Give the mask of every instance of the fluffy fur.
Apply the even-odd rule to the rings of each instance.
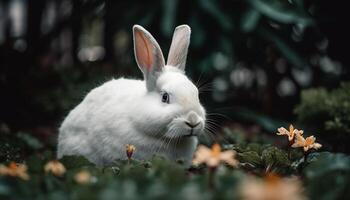
[[[108,81],[101,86],[92,90],[77,107],[70,112],[62,124],[59,131],[57,157],[60,158],[65,155],[82,155],[98,165],[109,165],[114,159],[126,159],[125,144],[133,144],[137,149],[132,158],[140,160],[150,159],[155,154],[161,155],[171,160],[184,159],[188,165],[191,160],[197,144],[197,137],[205,128],[205,111],[200,103],[196,86],[187,78],[184,72],[186,60],[187,49],[189,44],[190,28],[186,25],[178,26],[175,31],[168,58],[168,65],[164,65],[164,59],[159,46],[150,33],[136,24],[133,29],[134,35],[135,57],[139,67],[144,75],[145,80],[121,79]],[[169,97],[169,102],[163,102],[162,98],[166,92]]]

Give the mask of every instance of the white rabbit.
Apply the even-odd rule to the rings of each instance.
[[[191,162],[198,141],[196,137],[204,131],[206,114],[199,100],[198,89],[186,76],[184,72],[191,31],[189,26],[185,25],[178,26],[175,30],[166,65],[159,45],[149,32],[139,25],[133,27],[134,50],[136,61],[144,76],[144,80],[137,80],[121,78],[109,81],[91,91],[79,105],[72,110],[63,122],[59,130],[57,158],[60,158],[65,155],[81,155],[99,166],[107,165],[116,159],[126,159],[126,144],[133,144],[137,149],[133,155],[134,159],[143,160],[150,159],[154,154],[161,155],[171,160],[183,159],[187,165]]]

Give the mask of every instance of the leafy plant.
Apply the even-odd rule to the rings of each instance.
[[[250,171],[252,170],[256,173],[261,174],[273,172],[281,174],[287,174],[294,173],[291,167],[292,159],[288,157],[288,153],[285,151],[274,146],[267,144],[263,145],[255,143],[251,143],[246,145],[233,145],[231,148],[238,152],[237,157],[243,167]]]
[[[306,179],[306,186],[310,195],[311,199],[318,199],[322,200],[335,199],[344,199],[349,198],[350,194],[349,187],[350,189],[350,156],[343,154],[334,154],[327,152],[323,152],[317,155],[315,160],[313,161],[305,168],[304,172]]]
[[[9,199],[112,199],[116,197],[127,199],[225,199],[238,199],[241,185],[247,178],[246,172],[250,173],[255,170],[245,168],[244,165],[256,166],[274,163],[274,173],[286,171],[285,167],[289,168],[291,164],[282,150],[268,145],[263,146],[251,143],[244,148],[233,147],[237,150],[241,150],[238,157],[242,164],[243,168],[231,168],[223,165],[219,167],[215,176],[215,190],[209,189],[207,184],[208,178],[207,169],[202,167],[185,168],[181,165],[166,160],[160,157],[155,157],[149,161],[134,161],[130,162],[118,160],[111,166],[103,168],[97,167],[90,163],[85,158],[74,156],[65,157],[59,161],[65,166],[67,170],[64,176],[56,176],[44,171],[44,164],[51,159],[50,153],[40,157],[34,155],[27,160],[28,172],[30,179],[26,181],[13,177],[0,176],[0,197]],[[349,197],[348,189],[350,182],[350,157],[343,154],[335,154],[327,152],[314,154],[302,172],[305,180],[307,194],[313,199],[340,199]],[[264,176],[265,172],[257,175]],[[290,176],[290,172],[284,175]],[[86,175],[78,178],[78,175]],[[295,171],[295,175],[300,174]]]
[[[45,146],[38,139],[27,133],[21,132],[15,133],[11,132],[7,125],[3,124],[0,123],[0,162],[4,162],[15,161],[19,162],[22,161],[27,156],[38,150],[43,148]]]
[[[313,127],[324,138],[336,147],[341,150],[349,151],[349,148],[338,143],[339,140],[349,141],[350,129],[350,82],[346,82],[341,84],[340,88],[329,91],[324,88],[320,88],[304,90],[301,95],[301,100],[300,104],[295,107],[295,112],[298,116],[298,120],[303,123]],[[343,142],[344,145],[347,142]]]
[[[102,167],[96,166],[83,157],[77,156],[66,156],[59,160],[55,159],[54,152],[48,151],[38,152],[39,144],[34,138],[23,137],[20,133],[16,140],[21,140],[26,144],[25,148],[32,149],[30,155],[21,160],[22,164],[16,163],[11,160],[0,161],[0,198],[11,199],[50,199],[54,200],[65,199],[113,199],[117,197],[125,199],[240,199],[245,195],[257,195],[281,197],[287,197],[294,195],[301,197],[307,196],[318,199],[337,199],[348,196],[346,189],[349,185],[350,159],[347,155],[325,152],[319,153],[309,152],[313,149],[304,149],[302,145],[296,149],[292,149],[289,143],[288,149],[284,150],[267,142],[263,143],[253,143],[246,141],[239,144],[225,144],[222,149],[218,143],[214,144],[211,149],[203,146],[198,147],[193,160],[193,165],[189,168],[183,166],[181,162],[173,162],[157,156],[150,160],[138,161],[132,159],[132,153],[135,147],[131,145],[125,147],[129,156],[129,160],[116,160],[109,166]],[[295,132],[293,128],[286,130],[280,128],[279,132]],[[318,192],[318,186],[326,187],[322,192]],[[303,130],[297,130],[295,134],[300,134]],[[305,144],[311,147],[312,143]],[[281,136],[288,138],[285,134]],[[302,186],[304,181],[306,187]],[[295,190],[287,189],[291,187]],[[251,190],[252,187],[257,189]]]

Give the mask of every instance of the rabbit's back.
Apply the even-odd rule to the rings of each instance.
[[[116,145],[113,139],[117,137],[119,143],[123,144],[123,138],[124,130],[133,130],[128,122],[129,114],[128,110],[135,100],[141,98],[142,95],[146,93],[145,81],[119,78],[121,79],[109,81],[89,92],[81,103],[72,110],[63,122],[59,130],[58,145],[58,151],[57,153],[58,159],[64,155],[82,155],[87,157],[93,162],[103,164],[101,160],[109,160],[116,156],[116,152],[121,152],[111,147],[122,148],[121,145]]]

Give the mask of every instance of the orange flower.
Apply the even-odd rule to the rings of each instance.
[[[20,164],[13,162],[11,162],[8,166],[0,165],[0,175],[7,176],[18,177],[24,180],[29,180],[29,176],[27,172],[27,166],[24,164]]]
[[[322,147],[322,145],[318,143],[315,142],[316,138],[314,136],[310,136],[306,138],[305,138],[301,135],[300,134],[296,134],[296,137],[293,145],[291,146],[295,148],[302,147],[306,153],[309,149],[316,149],[316,150]]]
[[[65,174],[66,170],[65,166],[57,160],[52,160],[54,161],[51,161],[45,164],[44,169],[45,172],[47,173],[51,173],[56,176],[63,176]]]
[[[288,130],[283,127],[278,128],[278,132],[275,134],[280,135],[284,135],[288,136],[288,140],[291,141],[293,140],[296,134],[300,134],[301,135],[303,134],[303,130],[294,129],[293,125],[291,124],[290,123],[289,129],[290,130]]]
[[[90,173],[86,170],[81,170],[81,171],[77,173],[74,177],[74,179],[77,183],[82,184],[87,184],[91,182],[92,177]]]
[[[126,147],[126,153],[129,160],[130,160],[133,154],[136,150],[136,147],[133,145],[127,144]]]
[[[232,166],[237,166],[238,162],[235,158],[235,156],[236,152],[232,150],[222,151],[220,145],[216,143],[216,144],[213,145],[211,149],[205,146],[201,145],[198,148],[195,154],[193,161],[192,161],[194,165],[198,165],[204,162],[207,166],[212,167],[216,167],[222,162],[224,162]]]
[[[305,200],[306,198],[303,192],[303,189],[301,181],[295,177],[293,178],[282,178],[277,175],[273,174],[268,174],[264,179],[259,179],[254,177],[250,177],[243,181],[239,189],[242,200],[277,200],[281,199],[286,200]]]

